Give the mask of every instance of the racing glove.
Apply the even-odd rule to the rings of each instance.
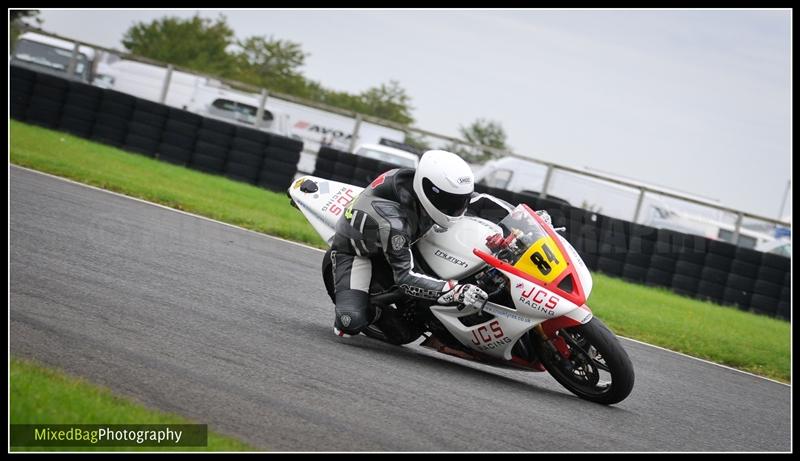
[[[451,289],[438,298],[437,302],[442,305],[455,304],[463,304],[469,306],[482,307],[488,299],[487,293],[476,285],[468,284],[457,284]]]
[[[552,220],[549,214],[546,210],[537,210],[536,213],[538,215],[549,225],[552,227]]]
[[[552,228],[556,231],[565,231],[567,227],[564,227],[554,228],[552,222],[551,216],[549,214],[546,210],[540,210],[536,211],[537,216],[538,215]]]

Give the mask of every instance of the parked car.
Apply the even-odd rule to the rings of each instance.
[[[413,153],[400,149],[379,144],[361,144],[354,150],[354,154],[397,165],[404,168],[416,168],[419,163],[419,157]]]

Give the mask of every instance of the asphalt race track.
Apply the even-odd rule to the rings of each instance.
[[[608,407],[586,402],[572,395],[546,373],[525,373],[466,363],[416,346],[392,347],[362,336],[345,340],[332,335],[333,309],[320,280],[320,251],[55,179],[10,166],[10,349],[13,356],[33,358],[90,380],[153,407],[177,413],[265,450],[284,451],[790,451],[790,387],[631,341],[623,341],[637,372],[633,393],[618,405]]]

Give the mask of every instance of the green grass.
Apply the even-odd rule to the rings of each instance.
[[[31,361],[12,358],[10,366],[10,424],[208,424],[204,422],[193,422],[178,416],[152,410],[130,400],[113,395],[108,389],[91,384],[82,379],[73,377]],[[12,451],[256,451],[256,449],[232,438],[213,433],[209,427],[208,447],[13,447]]]
[[[788,322],[678,295],[664,288],[638,285],[600,274],[594,274],[594,287],[588,302],[593,312],[617,334],[649,343],[785,382],[790,381],[790,326]]]
[[[200,173],[60,133],[11,121],[11,162],[17,164],[203,215],[258,231],[313,245],[322,248],[324,244],[298,211],[289,205],[286,196],[216,176]],[[786,382],[790,381],[790,323],[680,296],[665,289],[647,287],[596,274],[594,289],[588,303],[596,314],[618,334]]]
[[[129,153],[74,136],[29,125],[12,120],[10,134],[12,163],[186,211],[198,214],[260,232],[324,248],[324,242],[296,209],[289,205],[289,199],[285,193],[277,193],[215,175],[207,174],[143,156]]]

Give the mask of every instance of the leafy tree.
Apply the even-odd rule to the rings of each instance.
[[[406,125],[411,124],[414,120],[411,114],[410,98],[397,81],[391,80],[388,85],[382,84],[378,87],[371,88],[362,93],[360,97],[367,113],[382,118]]]
[[[22,25],[28,25],[25,19],[31,19],[35,21],[37,27],[40,27],[43,21],[39,16],[40,12],[39,10],[29,10],[11,9],[9,12],[9,23],[10,43],[12,50],[18,37],[22,32]]]
[[[471,143],[503,150],[510,150],[506,143],[506,134],[500,123],[494,121],[482,119],[478,119],[466,127],[460,125],[459,132],[464,140]],[[491,151],[477,148],[470,146],[465,146],[454,143],[450,143],[444,148],[459,155],[468,162],[473,163],[483,163],[499,156]]]
[[[148,24],[136,23],[124,33],[122,43],[133,54],[224,77],[230,77],[236,73],[236,58],[226,50],[235,43],[234,31],[228,26],[225,16],[221,15],[215,20],[195,16],[188,19],[173,17],[166,17],[155,20]]]
[[[247,70],[257,73],[265,81],[276,78],[301,78],[298,68],[302,66],[308,54],[302,51],[300,44],[291,41],[277,40],[263,36],[254,36],[238,42],[238,46],[242,49],[238,54]]]
[[[124,33],[122,44],[134,54],[257,86],[264,87],[271,91],[283,93],[407,125],[413,122],[409,96],[396,80],[371,88],[357,95],[325,88],[318,82],[312,81],[301,74],[300,69],[309,55],[303,51],[300,44],[265,36],[253,36],[237,41],[223,14],[215,20],[195,16],[190,19],[167,17],[147,23],[136,23]]]

